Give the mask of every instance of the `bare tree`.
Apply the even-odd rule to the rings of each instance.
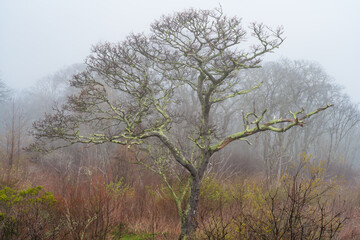
[[[248,36],[238,17],[226,17],[221,9],[209,10],[197,10],[191,9],[168,16],[164,16],[152,24],[150,35],[132,34],[123,42],[116,44],[105,43],[96,45],[86,61],[87,68],[71,80],[72,86],[79,89],[79,93],[70,97],[67,104],[57,110],[55,114],[47,114],[44,119],[34,123],[34,135],[38,141],[31,148],[39,150],[53,149],[77,143],[98,144],[109,142],[131,146],[137,145],[145,151],[139,158],[145,166],[159,174],[164,180],[176,202],[181,223],[181,232],[180,239],[192,239],[197,227],[197,214],[201,181],[213,155],[233,142],[264,131],[284,132],[295,126],[304,126],[304,120],[332,105],[328,105],[306,113],[302,110],[290,113],[290,117],[277,118],[267,121],[262,120],[267,111],[245,113],[242,120],[238,119],[239,124],[243,122],[243,130],[223,136],[215,120],[216,106],[224,104],[230,99],[236,98],[260,87],[261,82],[255,83],[248,89],[240,89],[238,71],[259,67],[263,55],[277,49],[283,41],[283,32],[281,28],[274,30],[262,24],[250,24],[249,33],[257,43],[245,50]],[[172,172],[174,167],[184,169],[186,177],[184,184],[174,188],[166,173]],[[189,107],[186,103],[186,98],[192,98],[197,101],[193,105],[192,112],[185,113]],[[58,145],[52,144],[57,140]]]
[[[29,117],[33,119],[37,119],[40,113],[41,115],[45,112],[50,112],[55,104],[62,104],[66,102],[66,96],[70,94],[72,89],[69,84],[69,82],[74,74],[81,72],[85,68],[80,64],[74,64],[58,71],[48,75],[38,80],[33,87],[22,94],[23,103],[21,104],[29,110]]]
[[[252,148],[256,150],[256,156],[264,161],[269,181],[273,175],[279,177],[290,161],[297,159],[297,155],[302,152],[312,153],[314,159],[327,160],[327,164],[336,163],[336,160],[340,158],[339,153],[349,162],[354,158],[348,149],[354,145],[349,143],[349,139],[356,140],[350,135],[355,131],[360,119],[357,106],[351,103],[346,95],[341,92],[341,87],[335,84],[332,80],[320,66],[314,62],[302,61],[292,61],[284,59],[278,62],[271,62],[267,63],[260,69],[243,72],[242,76],[244,87],[249,87],[252,81],[263,81],[261,88],[244,96],[241,101],[233,102],[234,105],[246,111],[253,109],[268,109],[265,117],[282,116],[290,109],[298,108],[311,109],[328,102],[335,102],[336,106],[330,110],[326,116],[318,115],[314,117],[312,122],[305,128],[298,128],[285,134],[275,134],[270,132],[257,136],[256,140],[252,139],[255,146]],[[232,121],[230,125],[233,130],[236,126],[236,122]]]
[[[9,89],[8,88],[2,80],[0,78],[0,102],[5,100],[7,97],[9,93]]]

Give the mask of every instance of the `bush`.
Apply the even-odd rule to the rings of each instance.
[[[242,199],[244,207],[236,225],[242,227],[237,229],[239,234],[242,238],[263,239],[331,239],[335,238],[346,219],[345,214],[345,205],[340,196],[336,195],[342,182],[337,178],[325,179],[324,162],[314,163],[310,162],[310,156],[303,154],[299,163],[294,165],[290,171],[284,174],[279,182],[267,187],[247,189],[247,192]],[[243,237],[241,233],[246,233]]]
[[[240,183],[222,184],[217,180],[211,177],[205,179],[202,186],[202,196],[200,208],[200,224],[199,239],[260,239],[264,240],[281,239],[335,239],[346,220],[345,214],[346,208],[341,196],[336,195],[342,184],[341,180],[335,177],[327,179],[325,174],[323,162],[313,163],[308,155],[302,154],[299,163],[293,165],[287,173],[283,173],[280,181],[272,184],[267,184],[259,179],[253,178],[244,180]]]
[[[50,192],[45,192],[41,186],[30,188],[24,190],[18,190],[7,187],[0,189],[0,239],[3,240],[20,239],[24,240],[29,239],[42,239],[53,234],[50,224],[53,213],[52,205],[56,202],[54,197]]]
[[[109,235],[113,232],[117,225],[123,221],[124,201],[126,197],[132,193],[132,188],[124,182],[122,178],[105,185],[104,179],[99,179],[93,176],[90,183],[81,184],[78,186],[68,186],[67,189],[68,194],[59,200],[59,204],[61,208],[62,217],[64,220],[65,225],[64,229],[68,234],[67,239],[77,240],[90,239],[104,240],[109,238]]]

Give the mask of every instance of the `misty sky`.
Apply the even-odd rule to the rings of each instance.
[[[37,80],[74,63],[81,63],[90,52],[90,46],[101,41],[120,41],[131,32],[144,32],[148,31],[150,23],[159,16],[192,7],[206,9],[212,9],[220,4],[226,14],[242,17],[245,25],[251,22],[261,22],[274,27],[280,25],[284,26],[287,39],[277,52],[266,60],[277,60],[284,57],[294,60],[310,60],[320,63],[328,74],[334,78],[336,82],[345,87],[345,92],[349,94],[355,102],[360,102],[360,63],[359,59],[360,49],[360,0],[304,0],[300,1],[290,0],[199,0],[152,0],[148,1],[126,0],[0,0],[0,77],[10,88],[25,88],[33,86]]]

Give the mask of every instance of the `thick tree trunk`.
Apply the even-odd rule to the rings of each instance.
[[[190,194],[184,214],[181,219],[181,235],[179,236],[179,240],[191,240],[195,238],[195,233],[198,225],[197,218],[197,213],[199,201],[200,189],[200,183],[201,181],[197,175],[196,177],[192,177],[191,188]]]

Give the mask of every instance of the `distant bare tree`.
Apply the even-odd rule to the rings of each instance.
[[[347,154],[347,158],[351,158],[346,149],[353,145],[348,142],[350,137],[355,140],[351,135],[358,125],[360,118],[359,112],[356,105],[350,102],[348,97],[341,92],[341,87],[335,84],[322,68],[316,63],[304,61],[292,61],[285,59],[278,62],[273,62],[267,63],[260,69],[244,72],[242,76],[244,86],[250,87],[251,81],[263,81],[262,87],[255,92],[251,92],[243,97],[242,101],[238,101],[232,104],[244,110],[259,109],[268,109],[266,116],[271,118],[285,115],[288,109],[298,108],[311,109],[317,106],[332,102],[336,103],[334,107],[325,115],[320,115],[314,116],[314,120],[305,128],[297,128],[285,134],[281,134],[265,133],[252,140],[258,156],[264,161],[269,179],[272,175],[279,176],[291,159],[297,159],[297,155],[302,152],[312,153],[315,159],[327,160],[328,165],[338,158],[337,153]],[[236,127],[236,121],[230,123],[231,128]]]
[[[9,94],[9,90],[5,83],[0,79],[0,102],[5,100],[8,96]]]
[[[265,131],[284,132],[295,126],[304,126],[304,120],[326,109],[332,105],[323,106],[307,113],[303,110],[289,113],[289,117],[277,117],[267,121],[263,119],[267,110],[245,113],[237,124],[243,123],[243,129],[229,134],[224,134],[223,129],[215,120],[216,108],[231,99],[235,99],[260,87],[261,82],[253,82],[248,89],[241,89],[239,83],[239,72],[249,69],[260,67],[261,57],[279,47],[283,40],[283,32],[281,28],[274,30],[262,24],[251,24],[249,32],[257,43],[246,50],[244,45],[249,37],[239,18],[225,16],[221,9],[210,10],[197,10],[191,9],[169,16],[165,16],[151,25],[151,35],[133,34],[127,37],[125,41],[117,44],[103,43],[95,46],[86,61],[87,68],[71,80],[72,86],[79,89],[79,93],[70,97],[67,104],[60,108],[53,114],[47,114],[44,119],[34,123],[34,135],[37,140],[31,149],[40,150],[47,150],[79,143],[90,144],[101,144],[107,142],[131,146],[136,145],[145,152],[137,157],[147,167],[161,176],[176,202],[181,223],[181,232],[180,239],[192,239],[198,224],[197,220],[200,186],[211,157],[234,141],[241,140],[247,141],[246,137]],[[171,181],[176,175],[169,177],[168,173],[172,173],[175,168],[180,168],[187,172],[186,182],[179,178],[181,183],[175,188]],[[193,112],[186,111],[189,107],[188,103],[193,103]]]
[[[52,109],[55,103],[58,104],[62,104],[66,102],[66,96],[71,94],[73,89],[70,86],[69,82],[72,78],[73,75],[78,73],[84,70],[84,66],[81,64],[74,64],[70,66],[48,75],[38,80],[35,85],[23,94],[23,103],[22,105],[29,109],[31,109],[30,113],[32,118],[37,118],[38,114],[42,114],[45,112],[51,112]]]

